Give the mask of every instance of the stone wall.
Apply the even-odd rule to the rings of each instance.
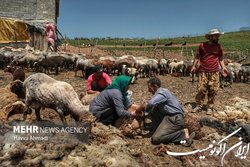
[[[35,31],[34,32],[30,30],[30,35],[29,33],[30,38],[29,45],[35,49],[43,50],[47,50],[48,46],[47,40],[44,32],[45,28],[45,26],[48,22],[53,23],[56,27],[57,23],[57,19],[59,11],[59,0],[1,0],[0,11],[0,17],[11,19],[15,19],[20,20],[31,25],[35,27],[35,29],[39,29],[39,32]],[[14,45],[17,46],[17,42],[14,43]],[[7,44],[11,46],[11,43]]]
[[[0,17],[14,18],[16,19],[23,20],[27,22],[33,22],[34,24],[42,22],[51,22],[56,24],[56,0],[1,0],[0,11]]]

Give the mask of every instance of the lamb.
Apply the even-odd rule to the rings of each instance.
[[[28,111],[25,105],[23,101],[17,101],[13,103],[6,106],[5,107],[6,120],[10,119],[8,118],[10,117],[17,114],[22,114],[27,110],[27,115],[28,114],[31,114],[32,112],[31,108],[30,110],[29,108]]]
[[[170,74],[171,74],[174,72],[172,71],[176,69],[176,72],[180,72],[178,71],[179,69],[182,73],[183,69],[183,67],[184,61],[181,61],[177,62],[172,62],[169,64],[170,70]]]
[[[71,85],[65,82],[56,80],[43,73],[38,73],[30,75],[24,82],[23,86],[26,92],[26,99],[25,103],[27,108],[27,112],[23,113],[23,119],[26,119],[28,110],[30,107],[35,109],[35,112],[37,121],[41,121],[40,112],[41,107],[47,107],[55,110],[59,115],[62,122],[66,124],[65,116],[70,114],[76,122],[79,121],[83,121],[83,119],[87,119],[92,122],[94,118],[91,113],[86,110],[79,99],[77,94]]]

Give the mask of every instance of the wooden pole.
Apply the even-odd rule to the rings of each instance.
[[[66,52],[66,33],[64,36],[64,52]]]
[[[81,48],[80,43],[80,39],[78,39],[78,53],[82,53],[80,51],[80,46]]]
[[[181,55],[183,58],[183,51],[184,47],[182,46]]]

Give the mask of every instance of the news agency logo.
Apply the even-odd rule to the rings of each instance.
[[[13,133],[19,133],[23,134],[28,133],[39,133],[39,127],[37,126],[26,126],[22,125],[24,126],[18,125],[20,126],[13,126]]]
[[[17,126],[13,126],[13,133],[27,134],[32,133],[32,134],[35,133],[72,133],[70,134],[79,133],[87,133],[88,131],[88,127],[47,127],[31,126],[23,125],[19,125]]]
[[[90,124],[86,123],[79,124],[75,125],[63,125],[52,122],[48,122],[28,123],[21,123],[15,122],[11,128],[7,130],[6,131],[6,126],[2,126],[2,129],[0,126],[0,131],[7,134],[8,137],[5,138],[7,142],[11,143],[20,142],[28,142],[32,141],[37,142],[52,142],[56,141],[59,143],[68,143],[72,142],[76,143],[88,143],[90,130]]]

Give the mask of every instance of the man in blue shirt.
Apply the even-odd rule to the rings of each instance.
[[[167,89],[161,87],[161,82],[159,78],[153,77],[148,82],[148,91],[152,93],[153,95],[149,101],[140,109],[144,109],[144,116],[150,115],[152,122],[150,130],[152,134],[151,140],[152,144],[158,144],[162,143],[166,144],[171,143],[180,143],[184,146],[190,146],[192,143],[195,136],[194,132],[190,134],[189,133],[188,129],[184,128],[184,111],[181,106],[177,98]]]

